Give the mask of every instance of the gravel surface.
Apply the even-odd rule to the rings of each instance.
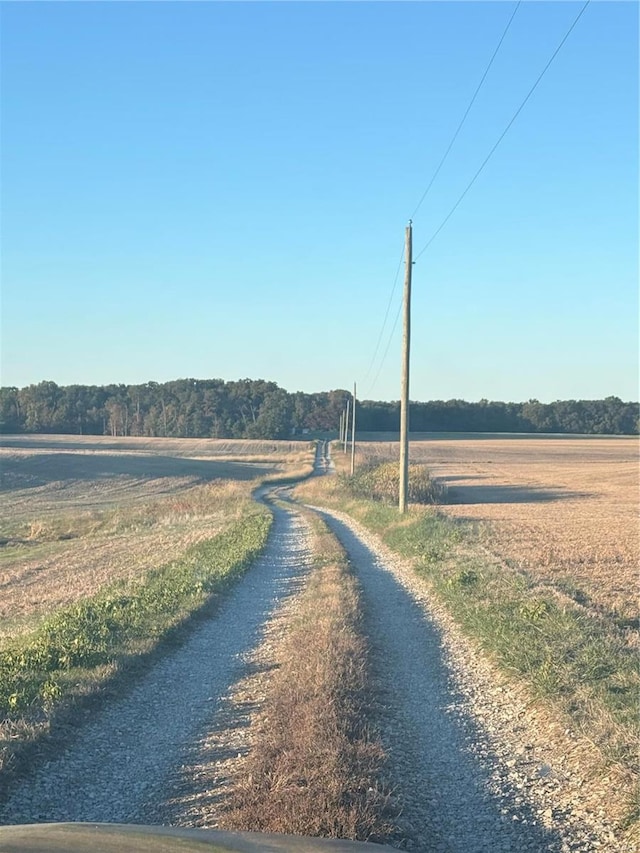
[[[636,849],[616,842],[601,801],[599,810],[586,808],[581,791],[583,780],[569,770],[554,738],[536,725],[539,721],[526,699],[498,678],[490,663],[460,634],[445,613],[430,600],[425,586],[408,564],[389,551],[379,540],[346,515],[328,510],[318,510],[349,553],[362,585],[368,629],[373,647],[381,705],[381,734],[389,755],[390,780],[402,811],[398,822],[406,849],[435,853],[511,853],[517,851],[560,853],[591,853],[596,850],[620,853]],[[565,732],[565,748],[571,751],[572,732]]]
[[[179,768],[189,759],[190,750],[209,732],[226,725],[227,694],[246,669],[245,659],[260,642],[261,630],[281,603],[298,589],[310,565],[310,532],[299,514],[275,508],[275,519],[265,553],[225,599],[216,615],[196,628],[186,643],[152,668],[126,697],[106,704],[101,712],[78,731],[78,736],[64,754],[42,766],[16,788],[0,812],[0,824],[59,821],[120,822],[166,822],[159,806],[172,796],[172,782]]]
[[[373,646],[382,739],[389,753],[388,779],[400,808],[398,845],[420,853],[593,853],[631,853],[632,848],[616,843],[602,804],[586,804],[580,776],[567,756],[585,746],[569,732],[553,733],[543,715],[505,681],[457,630],[447,615],[428,598],[427,587],[406,563],[380,544],[379,540],[344,514],[318,509],[348,552],[361,580],[367,627]],[[274,506],[275,521],[265,554],[229,594],[214,617],[197,627],[185,645],[155,665],[125,698],[106,703],[102,711],[78,730],[77,738],[64,754],[40,767],[17,787],[0,813],[0,823],[56,821],[93,821],[215,826],[230,781],[250,746],[250,723],[268,690],[273,644],[281,641],[311,563],[311,533],[295,506]],[[318,452],[318,472],[332,469],[325,446]]]
[[[278,602],[278,606],[260,630],[260,642],[242,657],[245,664],[241,678],[234,683],[223,699],[213,725],[200,737],[192,742],[182,758],[183,762],[166,777],[164,788],[164,800],[145,812],[145,821],[151,824],[164,823],[172,826],[217,829],[227,829],[221,812],[235,783],[246,774],[245,761],[260,734],[260,726],[255,723],[261,716],[271,685],[271,676],[281,660],[281,649],[287,637],[292,619],[296,618],[308,575],[296,577],[292,593]]]

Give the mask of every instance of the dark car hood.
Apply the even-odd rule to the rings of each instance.
[[[238,833],[203,829],[188,829],[137,825],[74,823],[0,826],[0,853],[378,853],[395,851],[385,845],[297,836],[242,832]]]

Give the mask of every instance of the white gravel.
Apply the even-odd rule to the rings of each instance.
[[[60,757],[45,764],[16,788],[0,812],[0,824],[69,821],[146,823],[152,814],[158,823],[164,822],[161,805],[172,795],[170,781],[203,734],[217,727],[217,717],[224,716],[225,696],[244,671],[244,659],[260,641],[261,629],[283,599],[295,592],[310,566],[310,535],[305,521],[297,514],[276,508],[274,522],[265,553],[225,599],[214,617],[197,627],[186,643],[152,668],[126,697],[107,704],[89,723],[82,727],[72,745]]]
[[[533,726],[526,700],[503,684],[497,684],[493,668],[457,630],[447,615],[430,600],[426,586],[408,565],[359,524],[343,514],[315,506],[345,547],[361,581],[368,630],[373,647],[381,704],[380,723],[383,742],[389,753],[389,777],[402,811],[398,824],[404,837],[400,846],[426,853],[514,853],[520,851],[559,853],[631,853],[633,847],[617,843],[602,807],[599,814],[582,807],[579,797],[582,780],[566,773],[554,748],[545,749],[545,733]]]
[[[632,853],[615,841],[602,807],[600,815],[580,805],[580,779],[559,762],[557,752],[547,748],[544,731],[535,731],[526,701],[496,680],[494,670],[429,598],[426,586],[407,565],[352,519],[336,512],[316,507],[346,548],[361,580],[367,627],[373,646],[382,739],[389,752],[388,778],[401,809],[399,846],[422,853]],[[239,714],[238,686],[252,666],[270,620],[301,586],[311,564],[310,533],[302,516],[292,507],[274,507],[274,525],[265,554],[228,595],[216,615],[198,627],[182,647],[155,665],[125,698],[107,703],[101,712],[78,730],[77,738],[64,754],[37,769],[16,788],[0,812],[0,823],[63,821],[166,823],[215,826],[235,758],[241,761],[253,707],[249,700]],[[318,471],[332,469],[326,445],[318,453]]]

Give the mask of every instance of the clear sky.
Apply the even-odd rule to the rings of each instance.
[[[387,344],[402,295],[401,269],[383,337],[379,337],[402,252],[405,227],[451,139],[516,5],[512,2],[3,2],[2,7],[2,384],[20,386],[48,378],[61,384],[162,381],[181,377],[272,380],[292,392],[349,388],[355,379],[365,399],[399,398],[400,327]],[[414,266],[411,399],[509,399],[638,398],[638,3],[592,1],[489,163],[448,223]],[[522,2],[452,151],[414,219],[414,253],[425,245],[480,166],[580,11],[582,2]]]

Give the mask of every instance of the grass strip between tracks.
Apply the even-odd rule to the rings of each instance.
[[[190,547],[183,556],[148,572],[135,581],[120,581],[102,588],[96,594],[60,609],[40,624],[36,630],[3,645],[0,652],[0,771],[11,766],[21,745],[34,740],[49,728],[52,717],[60,708],[67,709],[79,698],[96,694],[115,673],[125,670],[166,642],[192,617],[209,604],[242,574],[264,547],[271,524],[271,513],[263,506],[254,503],[247,514],[222,533]]]
[[[383,841],[392,831],[385,814],[387,800],[378,783],[384,759],[383,749],[370,727],[370,693],[368,649],[362,630],[358,587],[342,548],[320,520],[313,516],[315,565],[279,659],[280,665],[260,718],[254,723],[257,733],[254,747],[235,782],[230,805],[221,822],[222,828],[361,840]]]
[[[474,548],[473,528],[446,517],[434,507],[412,505],[406,515],[400,516],[395,506],[362,497],[358,489],[351,490],[349,476],[316,479],[298,488],[297,493],[303,501],[344,511],[380,537],[393,551],[412,561],[416,570],[466,634],[473,639],[506,671],[522,679],[532,694],[560,713],[567,724],[597,747],[607,767],[607,777],[616,778],[616,795],[621,800],[616,810],[622,827],[635,838],[638,831],[637,786],[638,715],[637,699],[640,682],[636,652],[616,627],[559,598],[523,573],[518,573]]]

